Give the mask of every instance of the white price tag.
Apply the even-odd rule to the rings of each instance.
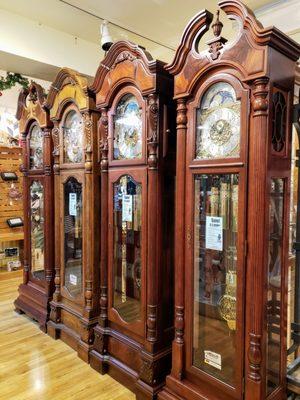
[[[76,208],[77,201],[77,197],[76,193],[69,193],[69,215],[74,216],[78,215],[77,214],[77,206]]]
[[[204,353],[204,359],[205,363],[210,365],[220,370],[222,369],[221,362],[221,355],[217,353],[207,350],[205,350]]]
[[[133,203],[133,197],[134,196],[130,195],[123,194],[122,201],[122,221],[125,222],[132,222]]]
[[[207,216],[206,219],[206,226],[205,241],[206,241],[205,245],[207,249],[217,250],[218,251],[222,251],[223,249],[223,218],[221,217],[217,217]]]
[[[70,274],[69,277],[70,284],[75,285],[77,285],[77,276],[72,274]]]

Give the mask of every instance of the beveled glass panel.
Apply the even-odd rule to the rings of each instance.
[[[64,163],[80,163],[84,161],[83,142],[83,124],[82,117],[79,113],[74,110],[70,110],[67,114],[64,122],[63,129],[63,148],[64,152],[63,155],[64,159]]]
[[[31,271],[35,278],[40,279],[45,279],[44,268],[44,189],[42,183],[38,181],[33,181],[30,187],[30,213],[31,241]]]
[[[219,82],[212,85],[204,94],[201,101],[199,110],[197,108],[196,129],[196,159],[214,159],[239,157],[240,153],[240,120],[241,106],[240,101],[236,99],[236,94],[234,88],[229,84],[225,82]]]
[[[64,249],[65,285],[72,296],[76,296],[80,294],[82,290],[82,212],[82,184],[77,181],[74,177],[70,177],[64,185]]]
[[[194,213],[194,305],[193,328],[193,366],[230,385],[235,387],[235,371],[237,358],[236,339],[236,332],[238,328],[236,317],[237,297],[237,253],[238,201],[239,179],[238,174],[216,174],[212,175],[196,175],[194,183],[195,204]]]
[[[42,169],[43,167],[43,133],[40,127],[36,124],[34,124],[30,130],[29,149],[30,154],[29,155],[29,165],[30,169]]]
[[[142,234],[141,230],[142,216],[142,185],[137,183],[129,174],[121,177],[117,183],[114,183],[114,204],[113,209],[114,231],[114,294],[113,305],[125,322],[132,322],[141,319],[141,304],[142,248]]]
[[[117,106],[114,118],[114,159],[118,160],[127,159],[137,159],[142,157],[142,112],[135,96],[131,94],[127,94],[122,97]]]
[[[267,390],[268,395],[280,385],[280,370],[281,336],[281,313],[282,305],[281,288],[282,284],[281,280],[282,272],[282,251],[284,200],[284,180],[281,178],[271,179],[271,189],[269,207],[269,222],[268,265],[268,291],[267,314]]]

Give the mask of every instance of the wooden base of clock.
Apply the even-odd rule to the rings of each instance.
[[[101,374],[108,374],[135,393],[137,400],[157,399],[157,395],[162,389],[165,383],[163,378],[170,372],[171,364],[171,347],[156,353],[152,354],[145,351],[142,345],[131,338],[116,331],[110,328],[103,328],[98,325],[94,330],[95,338],[93,349],[90,354],[90,366]],[[108,349],[107,353],[105,349]]]
[[[34,320],[38,322],[40,328],[43,332],[47,332],[47,322],[49,318],[49,302],[51,299],[43,292],[41,288],[36,286],[30,282],[27,284],[21,284],[19,287],[19,295],[14,304],[16,312],[21,314],[23,313],[29,316]]]
[[[93,340],[93,330],[97,322],[97,318],[87,319],[79,313],[72,309],[69,309],[63,305],[51,301],[51,318],[48,322],[47,327],[47,333],[54,339],[60,339],[63,341],[76,351],[79,357],[85,362],[89,363],[89,354],[92,348]]]

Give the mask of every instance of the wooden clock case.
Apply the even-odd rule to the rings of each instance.
[[[177,152],[175,234],[175,336],[172,355],[172,370],[166,381],[166,387],[158,395],[159,400],[202,400],[206,399],[215,400],[243,399],[250,400],[275,399],[286,399],[286,330],[288,246],[291,127],[291,110],[296,61],[300,54],[300,46],[275,28],[263,28],[249,9],[238,0],[224,0],[219,2],[219,7],[228,17],[239,22],[240,31],[234,43],[226,45],[226,41],[221,35],[222,26],[218,17],[212,26],[215,38],[208,42],[207,51],[198,52],[198,43],[213,21],[213,15],[205,10],[196,15],[186,27],[173,62],[165,68],[174,75],[175,95],[177,102]],[[232,349],[237,357],[231,361],[234,371],[233,383],[216,377],[225,366],[217,354],[213,368],[204,363],[200,369],[194,363],[195,357],[193,335],[197,325],[193,323],[194,285],[194,244],[196,240],[194,226],[194,174],[233,174],[239,173],[238,228],[237,255],[236,329],[228,335],[235,335],[235,345]],[[204,94],[213,83],[224,82],[231,84],[241,105],[240,122],[240,155],[230,158],[200,159],[195,156],[195,143],[196,111]],[[276,238],[272,236],[270,216],[273,199],[271,193],[276,180],[283,182],[281,232]],[[280,239],[280,278],[276,291],[269,280],[271,262],[269,258],[270,241]],[[218,332],[215,328],[206,337],[206,342]],[[272,343],[276,349],[270,352]],[[225,337],[222,347],[227,346]],[[212,359],[205,359],[209,363],[213,363]]]
[[[142,48],[129,42],[121,41],[115,43],[110,49],[98,69],[92,88],[96,95],[97,106],[101,113],[98,132],[99,138],[101,179],[101,274],[100,316],[98,324],[95,329],[95,341],[90,356],[90,365],[102,374],[107,372],[135,392],[139,399],[153,399],[162,386],[166,375],[170,369],[171,351],[170,343],[173,337],[173,272],[173,243],[175,155],[176,142],[172,125],[173,103],[172,99],[173,83],[171,76],[164,70],[164,63],[155,60]],[[114,274],[114,260],[118,258],[114,249],[114,216],[115,198],[114,185],[125,175],[130,175],[141,187],[141,211],[142,215],[141,264],[140,314],[138,318],[128,322],[114,306],[114,291],[117,285]],[[141,156],[137,159],[115,159],[113,151],[115,128],[114,118],[119,102],[128,94],[135,96],[142,118],[142,145]],[[132,288],[132,280],[127,274],[122,282]]]
[[[58,74],[49,91],[46,105],[50,112],[50,117],[54,125],[52,132],[54,147],[54,178],[55,196],[54,200],[55,212],[55,291],[50,305],[51,309],[48,330],[49,335],[56,339],[60,338],[76,350],[80,358],[88,362],[88,356],[93,340],[93,327],[96,323],[99,310],[99,225],[100,218],[99,207],[99,174],[97,168],[97,124],[99,113],[96,109],[94,96],[88,88],[87,78],[73,70],[64,67]],[[72,134],[74,128],[67,127],[69,117],[79,121],[81,127],[78,132]],[[75,209],[71,202],[71,194],[75,196]],[[69,186],[74,193],[67,193]]]
[[[46,331],[46,325],[49,315],[49,302],[52,297],[54,286],[53,232],[53,178],[52,167],[53,163],[51,134],[52,124],[50,120],[48,110],[44,108],[46,96],[44,90],[39,84],[32,82],[28,89],[22,89],[19,96],[17,112],[16,116],[19,121],[19,127],[21,135],[23,154],[23,162],[21,169],[24,175],[23,183],[24,215],[24,259],[23,282],[19,287],[19,295],[14,304],[17,312],[25,313],[34,319],[39,323],[41,330]],[[42,205],[43,213],[42,219],[43,239],[43,248],[44,252],[39,271],[33,271],[33,264],[37,262],[32,260],[32,256],[34,249],[32,248],[33,214],[30,193],[32,185],[36,182],[41,185],[43,193]],[[41,164],[36,168],[32,168],[31,161],[30,143],[32,129],[40,127],[42,142],[42,155]]]

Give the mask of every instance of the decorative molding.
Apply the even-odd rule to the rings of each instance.
[[[85,304],[87,311],[91,311],[92,309],[92,299],[93,295],[92,286],[92,281],[90,280],[86,280],[85,283]]]
[[[94,340],[94,331],[92,326],[87,325],[83,323],[82,322],[82,327],[81,340],[87,344],[89,345],[93,344]]]
[[[83,115],[83,119],[85,138],[85,172],[88,173],[92,173],[93,168],[92,157],[92,143],[93,137],[92,139],[93,129],[93,122],[92,117],[89,112],[84,112]]]
[[[101,172],[107,172],[108,170],[108,121],[107,108],[102,108],[101,111],[101,115],[99,123],[99,127],[100,139],[99,144],[100,164]]]
[[[106,325],[106,321],[108,317],[108,290],[107,286],[101,286],[100,289],[100,314],[99,321],[102,325],[100,326],[104,326]]]
[[[60,308],[56,307],[57,306],[51,303],[50,304],[50,320],[56,323],[60,323],[61,321],[61,312]]]
[[[114,69],[116,66],[118,64],[125,61],[129,61],[132,62],[136,60],[137,58],[138,57],[134,55],[130,52],[128,51],[124,51],[118,55],[115,61],[111,67],[110,70]]]
[[[54,281],[55,287],[55,291],[53,295],[53,297],[55,301],[59,301],[60,297],[60,286],[61,282],[60,275],[60,268],[57,266],[55,266],[55,277]]]
[[[176,119],[177,129],[186,129],[187,127],[187,111],[186,100],[185,98],[181,98],[177,100],[177,115]]]
[[[142,363],[140,371],[140,379],[150,385],[155,385],[157,382],[157,376],[159,373],[158,362],[153,360],[154,359],[142,359]]]
[[[105,355],[107,352],[107,341],[104,334],[99,332],[96,329],[94,332],[94,347],[101,355]]]
[[[262,360],[261,343],[261,335],[257,335],[253,333],[249,333],[250,341],[248,351],[248,361],[249,365],[248,378],[253,381],[257,382],[261,381],[261,364]]]
[[[147,329],[146,336],[148,341],[151,342],[156,342],[157,340],[157,305],[147,305]]]
[[[149,129],[147,142],[148,150],[148,161],[149,169],[157,169],[158,159],[158,114],[159,110],[158,99],[156,94],[150,94],[148,97],[148,111]]]
[[[184,307],[182,306],[175,306],[175,342],[179,344],[183,344],[184,342]]]
[[[53,150],[54,164],[53,166],[54,174],[59,174],[60,169],[59,164],[59,146],[60,148],[59,140],[60,132],[57,121],[56,123],[55,121],[55,125],[53,129],[52,130],[52,134],[53,146],[54,146]]]
[[[268,114],[268,91],[269,93],[268,85],[269,79],[265,77],[261,78],[257,78],[253,83],[253,97],[252,101],[253,115],[255,117]]]

